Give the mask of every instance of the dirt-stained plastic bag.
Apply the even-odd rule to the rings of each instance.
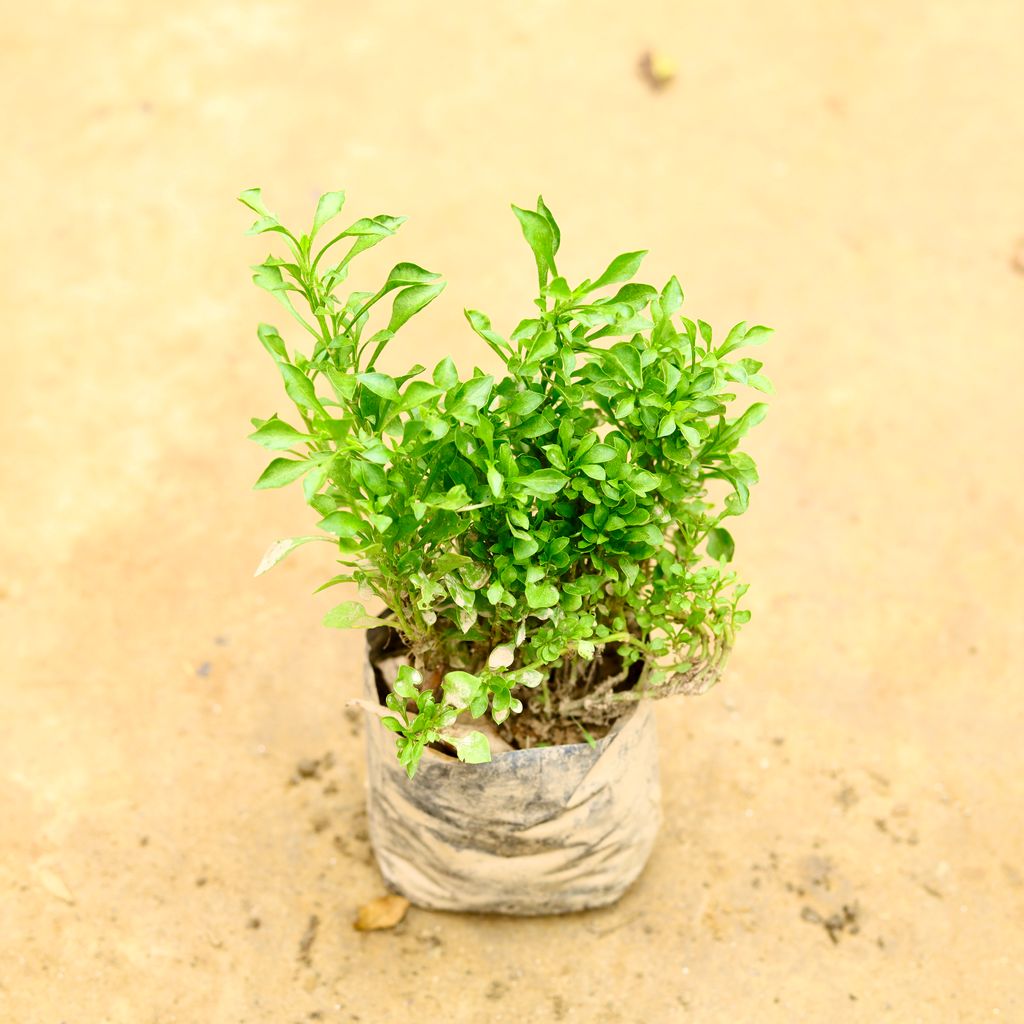
[[[607,905],[617,900],[636,879],[649,857],[661,820],[655,722],[648,702],[638,702],[594,748],[585,743],[507,751],[495,754],[491,763],[468,765],[439,751],[427,749],[411,781],[396,759],[394,735],[382,726],[377,716],[367,714],[368,810],[371,841],[386,884],[419,906],[434,909],[531,915],[564,913]],[[366,699],[379,705],[381,676],[369,659],[371,650],[379,650],[384,637],[367,636]]]

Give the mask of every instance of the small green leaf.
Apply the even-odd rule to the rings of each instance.
[[[244,190],[238,197],[238,201],[260,216],[271,218],[274,216],[266,207],[262,201],[261,192],[261,188],[252,188]]]
[[[551,229],[553,239],[552,254],[557,254],[560,244],[560,229],[552,213],[545,203],[542,196],[538,196],[537,205],[537,212],[543,216],[547,221]]]
[[[345,193],[340,190],[326,193],[320,197],[316,210],[310,236],[311,240],[323,225],[339,213],[343,207],[345,200]]]
[[[398,408],[399,411],[405,411],[429,402],[444,393],[440,387],[425,381],[414,380],[408,383],[401,397]]]
[[[260,324],[256,330],[261,343],[274,359],[283,362],[287,362],[287,354],[284,342],[276,328],[267,324]]]
[[[388,401],[399,401],[400,395],[396,384],[393,378],[386,374],[375,371],[357,374],[357,378],[362,385],[375,394]]]
[[[549,497],[558,493],[569,480],[563,473],[553,469],[544,469],[515,479],[514,484],[517,489],[522,490],[539,497]]]
[[[525,588],[526,601],[530,608],[537,609],[552,607],[559,603],[559,592],[552,584],[546,583],[535,584],[530,582]]]
[[[542,436],[556,430],[556,423],[552,417],[546,414],[538,414],[528,418],[517,427],[516,434],[521,439],[528,439]]]
[[[314,536],[304,536],[283,539],[275,541],[268,547],[255,571],[254,576],[260,576],[280,562],[295,549],[312,541],[325,539]]]
[[[708,556],[717,561],[731,562],[735,548],[735,543],[729,531],[719,526],[709,531],[707,543]]]
[[[280,224],[276,217],[271,216],[258,218],[245,233],[254,236],[270,232],[274,232],[288,236],[289,232]]]
[[[479,731],[474,731],[453,739],[458,758],[465,763],[470,764],[488,763],[492,760],[489,743],[485,735]]]
[[[394,266],[388,276],[383,291],[389,291],[398,287],[429,284],[438,280],[441,275],[429,271],[413,263],[403,262]]]
[[[316,395],[314,385],[306,375],[292,364],[285,362],[279,362],[278,366],[284,380],[286,393],[296,405],[325,414],[324,407]]]
[[[647,250],[641,250],[622,254],[613,259],[604,272],[588,287],[587,292],[594,291],[612,284],[630,280],[638,270]]]
[[[326,370],[327,376],[337,397],[348,402],[354,397],[358,384],[355,374],[342,372],[333,366],[328,366]]]
[[[396,679],[392,689],[394,693],[407,700],[414,699],[419,696],[419,687],[422,682],[422,674],[410,665],[405,664],[399,667]]]
[[[276,458],[267,466],[254,485],[254,489],[267,489],[281,487],[301,477],[312,467],[313,463],[307,460],[294,460],[283,458]]]
[[[554,232],[548,219],[542,214],[513,205],[512,208],[520,223],[524,237],[534,254],[538,270],[539,286],[543,288],[549,275],[557,276],[554,256],[556,245]]]
[[[513,540],[513,554],[515,561],[522,563],[526,562],[536,554],[539,549],[537,542],[532,537],[515,537]]]
[[[764,344],[774,332],[775,329],[760,325],[748,329],[743,340],[744,346],[754,346]]]
[[[690,447],[695,449],[700,447],[702,440],[698,431],[692,426],[685,424],[680,424],[678,427],[679,431]]]
[[[535,669],[528,668],[524,668],[508,674],[507,678],[515,684],[525,686],[529,688],[535,688],[541,684],[545,678],[545,674]]]
[[[446,356],[438,363],[433,372],[432,378],[436,386],[446,391],[448,391],[458,383],[458,374],[457,369],[452,359]]]
[[[597,443],[590,448],[582,458],[581,462],[598,464],[607,463],[616,457],[616,450],[607,444]]]
[[[325,483],[329,474],[330,466],[323,462],[317,462],[313,469],[303,478],[302,485],[305,498],[308,503],[312,503]]]
[[[272,450],[286,450],[313,440],[313,436],[299,431],[293,427],[274,416],[261,425],[255,432],[249,435],[249,439],[253,440],[265,448]]]
[[[352,601],[346,601],[326,613],[323,620],[323,625],[328,627],[345,629],[350,628],[367,628],[378,625],[388,625],[388,621],[368,614],[362,604]]]
[[[607,351],[607,355],[614,360],[623,371],[630,382],[638,388],[643,386],[642,366],[639,352],[633,345],[625,342],[621,342],[614,345]]]
[[[259,287],[273,293],[279,293],[287,291],[291,286],[284,280],[279,264],[266,262],[252,267],[254,272],[252,280]]]
[[[463,671],[452,671],[445,674],[442,684],[442,688],[446,703],[460,710],[468,707],[480,691],[481,681],[476,675]]]
[[[492,493],[495,498],[500,498],[502,494],[504,485],[504,479],[499,471],[495,468],[493,464],[488,464],[487,469],[487,480]]]
[[[464,384],[460,390],[459,396],[452,411],[458,416],[458,407],[465,406],[474,410],[479,410],[486,406],[490,398],[493,385],[493,377],[489,376],[474,377]]]
[[[658,296],[657,289],[650,285],[638,283],[627,283],[622,286],[610,300],[610,304],[627,303],[634,311],[639,311],[645,308],[653,298]]]
[[[775,390],[774,385],[768,377],[759,373],[749,374],[747,380],[747,384],[752,387],[767,394],[774,394]]]
[[[481,312],[467,308],[464,313],[474,332],[485,341],[492,350],[504,361],[508,359],[510,352],[508,344],[503,338],[492,330],[489,318]]]
[[[444,290],[445,283],[436,284],[425,284],[408,287],[398,292],[394,300],[391,318],[386,329],[394,333],[413,316],[431,302]]]
[[[508,406],[508,411],[513,415],[527,417],[544,403],[544,394],[531,390],[525,390],[516,394]]]
[[[361,218],[333,237],[320,249],[317,260],[321,259],[328,249],[343,238],[354,238],[357,239],[334,272],[338,273],[358,254],[374,246],[384,239],[393,235],[406,219],[382,214],[371,218]]]
[[[660,297],[661,305],[662,309],[666,315],[670,316],[676,312],[682,305],[684,298],[683,292],[680,284],[676,276],[673,276],[665,286]]]
[[[768,405],[762,401],[750,406],[730,427],[730,432],[740,438],[764,419],[768,411]]]
[[[546,293],[548,296],[560,302],[569,300],[571,297],[571,291],[567,281],[564,277],[560,276],[551,281],[547,286]]]
[[[720,358],[743,345],[745,333],[747,329],[747,325],[746,321],[742,321],[731,328],[725,340],[716,350],[715,354]],[[710,329],[705,336],[702,330],[706,342],[710,342]]]
[[[321,529],[336,536],[343,538],[354,538],[364,526],[359,517],[350,512],[339,510],[331,513],[323,518],[317,525]]]

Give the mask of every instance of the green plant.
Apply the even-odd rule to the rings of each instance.
[[[761,402],[728,419],[736,384],[771,391],[758,360],[733,354],[768,338],[769,328],[739,323],[716,345],[709,324],[680,315],[684,294],[675,276],[661,289],[632,282],[645,252],[621,254],[597,277],[572,286],[556,267],[560,230],[542,199],[534,210],[512,207],[536,261],[539,291],[535,310],[505,339],[481,312],[466,310],[468,323],[505,367],[500,380],[477,369],[465,379],[447,356],[423,380],[419,364],[397,377],[379,371],[376,360],[397,331],[443,290],[439,276],[412,263],[398,263],[377,290],[340,292],[354,257],[395,233],[403,219],[386,215],[358,219],[342,231],[324,231],[344,205],[340,191],[321,197],[309,233],[295,236],[270,213],[256,188],[239,197],[259,217],[250,232],[281,234],[290,253],[255,266],[254,282],[275,296],[312,340],[305,353],[288,348],[277,329],[263,323],[257,335],[277,365],[299,418],[296,426],[277,417],[253,420],[255,441],[277,453],[255,485],[271,489],[300,479],[322,534],[281,540],[267,553],[259,572],[310,540],[330,540],[344,569],[323,586],[352,581],[384,602],[415,666],[403,670],[388,702],[401,760],[411,775],[425,745],[449,738],[456,718],[489,714],[498,725],[522,711],[538,727],[557,721],[604,728],[639,697],[701,692],[716,681],[737,629],[750,615],[736,606],[746,589],[727,568],[735,545],[722,520],[745,512],[756,465],[736,446],[767,410]],[[363,627],[383,622],[355,602],[344,602],[326,614],[329,627]],[[467,762],[490,758],[484,735],[450,739]],[[375,332],[367,324],[387,298],[391,306]],[[717,480],[726,493],[718,502],[710,496]]]

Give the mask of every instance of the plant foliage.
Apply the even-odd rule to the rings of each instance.
[[[308,339],[306,346],[288,345],[276,327],[260,324],[258,338],[276,364],[295,412],[288,418],[255,419],[252,439],[274,453],[256,488],[300,482],[321,533],[279,541],[257,570],[263,572],[301,544],[325,538],[336,548],[341,571],[323,586],[352,582],[383,601],[416,666],[403,671],[387,703],[401,761],[412,775],[425,745],[448,739],[467,762],[489,759],[484,735],[452,729],[459,718],[489,715],[499,724],[525,707],[536,716],[607,725],[639,697],[701,692],[716,680],[737,628],[750,617],[736,605],[746,589],[728,568],[735,545],[723,521],[745,512],[757,468],[738,444],[766,413],[761,401],[732,416],[738,385],[770,392],[761,362],[738,352],[766,341],[770,329],[741,323],[715,342],[710,325],[682,314],[683,292],[675,276],[660,289],[633,281],[645,252],[622,253],[595,277],[573,284],[558,271],[559,226],[541,198],[534,209],[512,208],[537,265],[536,308],[506,337],[497,333],[484,313],[466,310],[467,323],[505,366],[500,380],[478,369],[464,377],[447,356],[428,372],[418,364],[397,377],[378,370],[378,358],[398,330],[442,292],[440,276],[412,263],[398,263],[374,290],[346,290],[354,257],[396,233],[404,218],[381,214],[333,228],[345,200],[341,191],[321,196],[309,234],[294,235],[265,207],[257,188],[239,197],[258,217],[250,233],[282,236],[287,251],[254,267],[254,282],[275,296]],[[359,629],[382,621],[349,600],[326,614],[328,626]]]

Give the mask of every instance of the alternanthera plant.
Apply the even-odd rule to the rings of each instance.
[[[290,344],[273,325],[259,325],[259,339],[276,364],[295,411],[288,418],[255,419],[253,440],[277,453],[255,485],[265,489],[300,481],[320,533],[280,541],[266,554],[261,571],[311,539],[331,542],[342,570],[323,585],[353,582],[390,610],[384,621],[349,600],[326,614],[327,626],[356,628],[388,622],[405,642],[409,658],[388,698],[386,724],[397,736],[398,756],[411,775],[426,745],[448,742],[466,762],[489,760],[488,739],[480,732],[448,732],[459,718],[489,716],[517,744],[552,740],[569,727],[578,739],[606,727],[640,698],[703,692],[716,681],[737,629],[750,615],[737,606],[746,589],[728,568],[735,545],[723,521],[746,511],[757,468],[738,445],[767,409],[757,401],[735,416],[738,389],[772,390],[759,361],[738,351],[766,340],[769,328],[738,323],[717,343],[708,324],[682,314],[683,290],[674,276],[660,289],[633,281],[645,252],[619,254],[599,275],[574,283],[557,268],[560,229],[542,198],[533,210],[512,207],[537,265],[538,295],[524,319],[503,337],[482,312],[466,310],[468,324],[501,363],[500,378],[477,369],[465,377],[450,358],[394,376],[377,369],[377,360],[397,331],[442,292],[439,275],[409,262],[398,263],[380,284],[347,289],[355,257],[396,233],[404,218],[381,214],[334,228],[345,202],[342,191],[322,195],[308,233],[293,233],[267,209],[257,188],[239,198],[259,217],[250,232],[280,239],[283,253],[256,265],[254,281],[280,301],[293,321]]]

